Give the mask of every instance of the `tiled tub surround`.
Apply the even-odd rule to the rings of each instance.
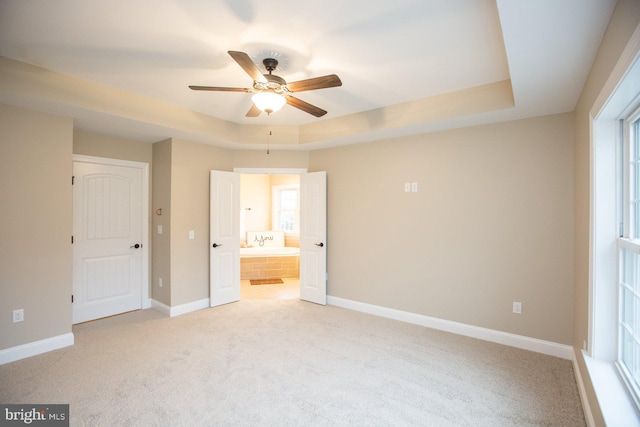
[[[283,278],[299,277],[299,248],[285,247],[285,237],[283,232],[279,231],[261,231],[257,232],[248,232],[246,242],[249,247],[244,247],[240,249],[240,258],[241,280]]]
[[[241,257],[240,261],[241,279],[244,280],[278,278],[290,278],[299,276],[299,255],[294,256],[287,256]]]

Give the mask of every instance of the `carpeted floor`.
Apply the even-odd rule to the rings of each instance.
[[[510,426],[585,426],[572,367],[569,361],[330,306],[325,307],[292,299],[270,300],[250,299],[169,319],[150,309],[74,326],[75,346],[0,366],[0,403],[70,403],[71,426]]]

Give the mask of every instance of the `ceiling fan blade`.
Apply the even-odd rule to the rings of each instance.
[[[328,113],[327,111],[301,100],[292,96],[286,98],[287,104],[313,115],[317,117],[321,117]]]
[[[251,59],[248,54],[238,51],[228,51],[228,53],[244,70],[254,81],[262,82],[267,84],[267,80],[256,65]]]
[[[287,86],[291,92],[298,92],[326,88],[341,86],[342,82],[338,76],[334,74],[329,75],[288,83]]]
[[[189,88],[193,90],[206,91],[214,91],[237,92],[243,92],[248,93],[252,92],[252,89],[244,88],[239,88],[221,87],[199,86],[189,86]]]
[[[246,117],[256,117],[260,115],[262,111],[254,104],[252,103],[251,107],[248,112],[247,111]]]

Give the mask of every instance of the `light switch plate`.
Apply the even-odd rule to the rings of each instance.
[[[522,312],[522,304],[523,303],[514,301],[513,304],[513,313],[517,314],[521,314]]]

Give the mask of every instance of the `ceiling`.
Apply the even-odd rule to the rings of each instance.
[[[320,2],[285,0],[98,0],[79,2],[75,0],[1,0],[0,13],[0,102],[73,117],[77,129],[151,143],[171,137],[240,148],[260,148],[268,131],[273,129],[272,146],[290,149],[310,149],[493,122],[573,111],[614,7],[615,0],[547,0],[525,1],[501,0],[325,0]],[[230,50],[245,51],[260,67],[263,57],[275,57],[280,63],[275,73],[290,82],[335,73],[342,79],[342,87],[297,93],[296,97],[329,111],[320,119],[289,106],[269,116],[244,117],[251,104],[250,93],[189,91],[188,85],[251,87],[253,81],[226,52]]]

